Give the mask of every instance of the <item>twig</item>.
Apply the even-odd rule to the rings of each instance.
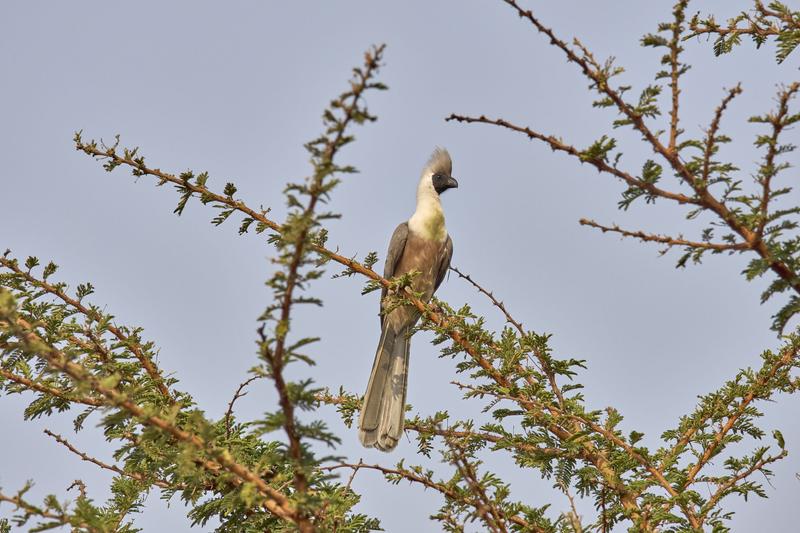
[[[234,405],[237,400],[248,393],[242,390],[255,380],[266,377],[262,375],[254,375],[243,382],[239,385],[233,397],[229,403],[225,416],[226,437],[230,439],[232,417]]]
[[[78,403],[95,407],[106,405],[102,400],[85,396],[81,397],[72,396],[69,391],[58,389],[41,384],[19,375],[15,374],[4,369],[0,368],[0,376],[19,384],[29,389],[56,397],[72,403]],[[5,346],[5,343],[0,343],[0,346]]]
[[[452,489],[443,484],[435,482],[429,478],[405,469],[395,468],[390,468],[375,464],[368,464],[360,461],[358,464],[346,463],[340,463],[329,466],[321,467],[319,470],[330,471],[343,468],[356,469],[366,469],[378,471],[385,475],[396,476],[409,481],[437,491],[449,499],[475,507],[476,502],[467,499]],[[544,533],[544,530],[535,524],[531,524],[526,520],[518,515],[508,516],[508,520],[521,527],[526,528],[525,531],[531,531],[539,533]]]
[[[345,490],[347,491],[351,490],[351,487],[354,479],[360,468],[360,466],[357,466],[363,463],[363,459],[359,457],[359,461],[355,468],[353,468],[351,473],[346,484]],[[332,529],[332,533],[337,533],[339,527],[341,522],[341,518],[337,518]],[[327,507],[329,502],[326,500],[323,512]]]
[[[504,315],[508,323],[512,324],[523,338],[528,336],[521,323],[514,319],[508,311],[503,303],[496,299],[493,293],[487,290],[471,278],[470,276],[463,273],[454,266],[449,268],[460,277],[468,282],[481,293],[488,297],[492,304],[500,310]],[[547,359],[537,350],[535,352],[541,370],[547,377],[551,389],[558,399],[559,405],[563,410],[564,407],[564,400],[562,392],[557,383],[556,377]],[[528,384],[533,385],[529,377]]]
[[[731,431],[736,422],[746,411],[748,407],[754,400],[762,398],[764,385],[776,376],[778,372],[786,368],[791,368],[798,353],[798,349],[790,347],[785,350],[779,361],[767,374],[760,376],[750,388],[749,392],[745,395],[725,422],[715,434],[704,450],[697,462],[688,471],[683,484],[684,489],[688,488],[695,480],[695,478],[706,463],[715,456],[726,435]],[[677,452],[688,443],[692,433],[687,432],[673,448],[673,454]]]
[[[280,406],[283,412],[283,426],[289,442],[289,455],[296,464],[294,471],[295,489],[300,492],[305,492],[308,488],[308,482],[301,466],[302,448],[295,425],[294,406],[289,394],[282,372],[285,361],[285,344],[291,310],[294,299],[294,291],[298,284],[299,270],[310,244],[308,237],[312,226],[309,221],[297,234],[293,243],[293,256],[286,273],[285,288],[283,292],[278,324],[283,326],[276,329],[275,349],[264,351],[271,361],[271,375],[278,393]],[[323,194],[322,181],[325,174],[318,172],[320,168],[331,168],[336,154],[343,145],[348,126],[360,116],[359,104],[372,78],[378,70],[385,46],[381,45],[366,54],[364,69],[355,69],[355,80],[351,82],[351,91],[339,101],[339,108],[345,116],[337,121],[335,134],[326,140],[324,149],[319,161],[316,162],[317,170],[308,188],[309,200],[299,220],[308,220],[315,211],[318,201]],[[262,346],[267,347],[262,327],[260,333],[262,340]],[[301,524],[301,531],[311,531]]]
[[[20,495],[14,496],[8,496],[0,492],[0,502],[5,502],[13,504],[16,508],[24,511],[26,520],[33,516],[37,516],[58,522],[60,524],[65,525],[69,524],[76,528],[81,528],[93,532],[99,531],[85,523],[73,524],[70,516],[62,512],[54,513],[46,509],[43,509],[27,502]]]
[[[701,205],[696,198],[661,188],[650,182],[642,180],[610,164],[604,159],[597,157],[587,157],[582,151],[554,136],[541,134],[527,127],[519,126],[501,118],[489,118],[484,115],[474,117],[452,113],[445,121],[454,121],[464,123],[479,123],[497,126],[523,134],[530,139],[535,139],[545,142],[554,151],[564,152],[578,159],[583,163],[591,164],[600,172],[604,172],[616,176],[630,186],[642,189],[652,195],[675,201],[680,204]]]
[[[569,514],[568,518],[575,533],[583,533],[583,528],[580,515],[578,513],[574,498],[569,489],[569,486],[564,484],[558,484],[568,499],[571,511],[567,514]]]
[[[677,238],[663,235],[651,234],[645,233],[641,231],[632,231],[621,229],[618,225],[609,226],[605,226],[589,219],[581,218],[579,224],[600,229],[603,233],[610,232],[618,233],[624,237],[636,238],[646,242],[654,242],[665,244],[669,247],[676,246],[685,246],[690,248],[703,249],[718,251],[740,251],[749,249],[748,243],[719,243],[692,241],[686,240],[680,237]]]
[[[493,504],[482,483],[478,480],[474,467],[469,461],[463,449],[458,443],[451,439],[446,439],[446,442],[451,451],[451,460],[466,481],[470,492],[475,495],[475,508],[478,516],[491,531],[495,531],[501,533],[507,533],[507,529],[504,522],[505,518],[504,514]]]
[[[730,489],[734,487],[738,482],[748,477],[754,473],[762,470],[765,466],[769,464],[785,458],[788,454],[788,450],[783,450],[778,455],[765,457],[757,461],[747,469],[732,477],[726,482],[719,485],[717,489],[714,493],[707,501],[700,513],[700,517],[703,518],[713,509],[722,498],[729,494]]]
[[[800,88],[800,83],[794,82],[788,88],[781,92],[778,111],[774,114],[768,115],[769,122],[772,127],[772,133],[767,144],[767,151],[762,168],[760,179],[762,187],[762,195],[759,206],[760,216],[756,233],[759,239],[763,238],[765,228],[768,218],[768,208],[771,197],[771,180],[779,170],[775,165],[775,160],[781,149],[778,140],[785,126],[784,120],[789,112],[788,105],[789,101],[797,92]]]
[[[728,90],[728,94],[724,97],[720,105],[716,108],[714,117],[706,133],[706,139],[704,145],[703,167],[702,174],[703,185],[706,186],[710,174],[711,166],[711,159],[716,151],[717,139],[717,134],[721,121],[722,117],[731,101],[742,92],[741,84],[737,84],[736,86]]]
[[[404,429],[422,434],[432,434],[444,438],[475,439],[496,445],[506,440],[500,449],[506,449],[525,454],[555,457],[568,457],[570,453],[558,448],[537,446],[524,441],[520,441],[513,439],[516,435],[509,436],[505,435],[497,435],[482,431],[470,431],[457,429],[445,428],[432,424],[419,423],[412,419],[405,422]],[[328,393],[317,393],[317,400],[324,404],[335,405],[342,404],[346,400],[341,396],[334,396]]]
[[[65,438],[47,429],[43,429],[44,433],[56,440],[60,444],[67,448],[71,452],[79,457],[83,460],[94,464],[102,469],[108,470],[144,483],[155,485],[161,488],[170,489],[181,489],[180,485],[173,484],[161,479],[153,478],[149,478],[137,472],[130,472],[111,464],[106,463],[79,450],[75,447]]]
[[[451,265],[449,269],[457,274],[461,278],[467,281],[481,293],[488,297],[493,305],[499,309],[504,315],[508,323],[512,324],[517,330],[521,336],[527,335],[521,323],[514,319],[505,307],[504,303],[496,299],[493,293],[487,290],[475,281],[468,275],[463,273],[457,268]]]
[[[81,479],[77,479],[65,490],[69,491],[74,488],[78,489],[80,498],[85,499],[86,497],[86,485]]]
[[[522,9],[516,0],[502,0],[513,8],[521,18],[528,20],[536,29],[550,39],[550,43],[564,52],[570,62],[577,64],[585,76],[592,81],[595,89],[606,97],[644,138],[654,151],[666,160],[683,183],[691,187],[695,194],[692,198],[686,197],[658,189],[651,183],[642,184],[641,181],[609,165],[602,160],[581,159],[591,163],[600,170],[622,178],[629,183],[646,191],[653,195],[671,199],[679,202],[696,204],[715,213],[728,227],[741,236],[751,249],[761,256],[772,271],[789,284],[794,291],[800,294],[800,278],[790,265],[776,257],[765,242],[733,211],[709,192],[680,158],[678,154],[662,144],[656,135],[645,123],[643,117],[630,105],[623,100],[621,93],[610,86],[606,76],[593,66],[587,58],[578,56],[572,48],[556,36],[553,31],[546,27],[533,15],[532,11]],[[453,115],[449,118],[465,122],[481,122],[505,127],[525,134],[530,138],[538,139],[547,143],[555,150],[561,150],[580,158],[581,152],[557,139],[540,134],[527,128],[519,127],[502,120],[490,120],[483,116],[477,118]],[[691,525],[696,528],[700,526],[692,521]]]
[[[688,4],[688,0],[682,0],[676,4],[673,14],[674,18],[672,25],[672,37],[669,43],[670,75],[671,103],[669,137],[668,150],[673,153],[677,153],[676,149],[679,132],[679,96],[680,92],[679,83],[679,78],[682,74],[679,56],[682,49],[680,45],[680,37],[683,29],[682,24],[685,18],[685,10]]]

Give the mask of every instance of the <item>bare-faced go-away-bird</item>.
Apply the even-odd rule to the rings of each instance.
[[[409,220],[398,225],[391,238],[384,268],[384,277],[388,279],[416,271],[417,275],[412,278],[411,290],[422,294],[422,299],[427,302],[442,282],[448,270],[453,252],[453,243],[447,231],[440,196],[448,189],[458,187],[458,183],[452,176],[452,161],[446,150],[437,147],[423,170],[417,189],[416,210]],[[381,299],[381,333],[359,420],[359,439],[364,446],[389,451],[395,448],[403,432],[408,373],[410,337],[414,326],[421,316],[419,310],[409,305],[392,306],[386,301],[387,289],[383,288]]]

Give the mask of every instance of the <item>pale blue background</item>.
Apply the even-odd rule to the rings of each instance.
[[[586,146],[606,131],[614,112],[593,110],[586,80],[545,39],[498,1],[372,2],[39,2],[7,1],[0,4],[0,248],[59,262],[59,276],[73,285],[90,280],[98,289],[93,298],[125,323],[142,325],[159,346],[161,367],[177,375],[211,417],[221,416],[236,386],[254,363],[255,319],[268,302],[269,249],[263,237],[237,237],[235,222],[217,230],[207,223],[215,213],[193,201],[181,219],[172,214],[176,194],[120,171],[110,175],[71,146],[72,131],[140,146],[150,163],[170,171],[208,170],[217,189],[232,179],[248,203],[273,207],[280,220],[283,184],[309,172],[302,143],[318,135],[322,108],[342,87],[369,44],[387,42],[386,66],[380,75],[392,90],[368,98],[380,122],[355,131],[359,140],[341,155],[361,170],[335,191],[334,207],[346,216],[331,225],[330,243],[349,255],[383,250],[395,225],[411,215],[418,172],[435,144],[449,147],[461,188],[448,194],[444,205],[455,248],[453,263],[493,289],[528,328],[552,333],[556,354],[587,359],[586,394],[592,407],[617,406],[626,416],[623,427],[645,431],[649,444],[695,405],[695,396],[713,390],[742,366],[759,364],[758,352],[778,343],[768,324],[779,303],[757,304],[763,283],[746,284],[740,275],[745,258],[712,257],[700,268],[675,271],[675,255],[659,259],[656,249],[577,226],[582,215],[639,229],[698,235],[698,224],[683,222],[681,207],[638,205],[626,214],[615,211],[622,185],[544,147],[498,129],[444,123],[451,111],[501,116]],[[724,152],[742,165],[747,180],[757,156],[751,141],[760,128],[746,123],[747,116],[773,107],[774,84],[797,79],[797,56],[776,67],[769,50],[757,54],[748,43],[732,55],[715,60],[709,43],[692,41],[686,47],[695,67],[684,80],[684,128],[697,137],[726,88],[742,79],[745,89],[723,124],[738,143]],[[314,287],[327,306],[298,313],[297,331],[323,336],[313,353],[319,363],[312,373],[321,385],[363,391],[377,340],[376,296],[360,297],[361,279],[325,280]],[[640,87],[651,80],[661,52],[638,48],[638,37],[670,16],[670,2],[527,2],[564,39],[577,35],[602,58],[612,54],[631,71],[621,81]],[[32,496],[62,492],[77,476],[87,482],[90,496],[102,502],[110,477],[40,434],[44,426],[69,434],[67,417],[22,424],[22,399],[4,397],[0,411],[0,487],[10,493],[31,477],[38,482]],[[782,427],[792,456],[778,466],[768,500],[729,500],[734,531],[787,531],[800,520],[797,399],[782,398],[768,407],[764,428]],[[439,496],[416,487],[390,487],[375,473],[363,472],[353,486],[366,497],[358,509],[380,518],[388,531],[438,531],[426,517],[439,506]],[[415,339],[408,401],[425,413],[445,408],[460,416],[478,416],[479,404],[462,402],[452,385],[454,361],[439,360],[425,333]],[[513,481],[516,496],[536,505],[551,502],[561,511],[568,505],[531,471],[521,472],[504,456],[496,467]],[[137,522],[146,531],[187,531],[184,508],[176,499],[168,509],[153,492]],[[319,412],[343,437],[342,451],[352,459],[391,464],[404,457],[416,460],[409,442],[389,456],[359,448],[355,431],[344,429],[330,408]],[[471,288],[452,276],[439,293],[453,305],[469,301],[497,327],[502,321]],[[239,405],[240,415],[255,417],[275,404],[271,386],[262,381]],[[633,133],[619,131],[627,166],[634,171],[649,154]],[[93,429],[70,438],[106,460],[111,456]],[[722,2],[697,2],[689,10],[720,10]],[[724,4],[728,15],[750,5],[741,1]]]

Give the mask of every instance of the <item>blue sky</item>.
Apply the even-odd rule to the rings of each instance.
[[[676,254],[659,257],[657,249],[578,226],[581,216],[645,231],[699,235],[701,224],[683,220],[684,209],[664,204],[615,210],[623,185],[540,145],[498,129],[443,122],[451,112],[500,116],[585,147],[608,130],[614,112],[591,108],[592,97],[577,69],[501,2],[443,1],[427,2],[236,2],[40,3],[11,1],[0,4],[0,68],[3,72],[0,143],[0,248],[59,262],[61,278],[73,285],[90,280],[97,289],[93,298],[123,323],[139,325],[161,347],[160,362],[213,418],[222,415],[235,388],[255,363],[255,320],[267,303],[270,248],[262,236],[237,237],[234,225],[213,228],[211,211],[191,203],[181,219],[172,214],[176,195],[120,171],[110,174],[72,147],[72,132],[109,140],[120,133],[123,144],[140,146],[149,163],[169,171],[207,170],[216,186],[233,180],[248,203],[273,207],[277,219],[283,211],[282,185],[309,172],[302,144],[319,133],[321,109],[344,87],[351,68],[372,43],[388,44],[381,77],[391,89],[368,99],[380,121],[355,131],[358,141],[343,152],[343,160],[361,169],[335,191],[333,207],[345,216],[330,225],[330,243],[348,255],[384,252],[393,228],[413,212],[418,173],[435,145],[449,148],[460,187],[444,197],[447,225],[455,244],[453,264],[494,290],[527,328],[552,334],[556,355],[585,358],[590,369],[581,376],[591,407],[616,406],[626,417],[622,427],[644,431],[649,445],[695,405],[696,396],[714,389],[779,341],[768,328],[778,303],[758,304],[762,284],[743,281],[744,257],[710,256],[702,266],[675,270]],[[730,56],[715,59],[708,41],[686,42],[687,57],[694,66],[685,79],[682,107],[687,135],[698,136],[727,88],[742,80],[744,91],[723,123],[734,144],[723,153],[740,165],[746,181],[759,155],[751,143],[760,129],[745,119],[771,109],[776,85],[797,79],[797,57],[775,66],[770,50],[757,52],[747,43]],[[324,279],[315,286],[326,307],[299,312],[295,328],[322,336],[312,374],[321,385],[363,392],[378,336],[376,294],[360,297],[360,279]],[[640,88],[652,80],[661,53],[637,46],[639,37],[670,16],[670,2],[526,2],[564,39],[577,36],[601,58],[612,55],[628,70],[620,81]],[[72,424],[65,416],[22,424],[22,399],[2,398],[0,456],[18,458],[0,466],[0,486],[9,491],[34,478],[35,494],[60,493],[78,476],[89,485],[89,495],[102,501],[109,478],[41,434],[44,427],[70,434]],[[423,414],[446,408],[458,417],[480,417],[480,404],[462,401],[452,385],[455,362],[440,358],[427,333],[414,338],[408,401]],[[394,488],[372,473],[358,473],[353,486],[365,496],[359,509],[380,518],[388,531],[438,531],[427,518],[438,506],[438,496],[403,484]],[[777,467],[768,500],[732,501],[734,531],[786,530],[800,519],[797,505],[799,460],[794,454]],[[331,409],[318,413],[343,436],[342,452],[351,458],[388,463],[415,459],[413,444],[402,443],[391,457],[359,447],[356,431],[344,428]],[[188,531],[184,507],[176,500],[167,505],[153,492],[138,523],[147,531]],[[507,458],[498,458],[496,468],[511,479],[518,498],[567,508],[533,472],[521,472]],[[767,408],[764,428],[782,428],[790,451],[800,447],[796,399],[784,398]],[[470,303],[500,328],[502,319],[466,284],[451,275],[438,294],[452,304]],[[270,409],[275,397],[266,383],[254,387],[240,405],[240,416],[255,417]],[[619,130],[624,165],[635,170],[650,155],[635,134]],[[71,438],[81,447],[108,459],[111,453],[97,432],[89,430]],[[748,2],[730,2],[718,20],[748,6]],[[689,12],[718,9],[718,2],[695,2]]]

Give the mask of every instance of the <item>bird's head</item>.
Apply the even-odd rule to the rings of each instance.
[[[449,154],[446,149],[436,147],[423,172],[423,180],[427,179],[430,180],[430,184],[439,196],[448,189],[458,187],[458,183],[456,179],[452,177],[452,162]]]

